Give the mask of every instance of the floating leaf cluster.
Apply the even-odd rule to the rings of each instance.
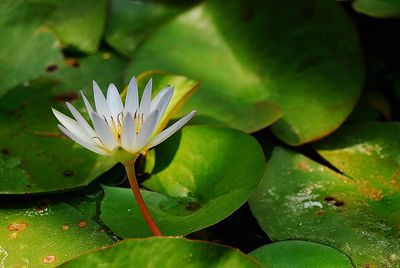
[[[241,0],[177,1],[86,0],[18,0],[0,2],[0,267],[162,267],[400,267],[400,215],[398,211],[400,200],[400,90],[399,44],[395,37],[399,29],[400,6],[397,0],[318,1],[314,0],[248,1]],[[145,202],[165,237],[152,237],[132,196],[123,168],[116,160],[93,153],[74,143],[59,131],[50,107],[68,115],[67,101],[90,123],[81,93],[93,100],[92,81],[97,81],[101,90],[114,83],[122,98],[126,99],[128,82],[136,75],[140,96],[151,77],[154,97],[167,86],[175,87],[174,93],[156,131],[160,132],[193,110],[198,111],[188,125],[154,149],[142,153],[137,160],[135,168]]]

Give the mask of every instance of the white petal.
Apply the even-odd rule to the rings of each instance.
[[[111,83],[108,88],[107,95],[107,102],[111,112],[111,114],[115,122],[116,122],[119,114],[123,111],[123,107],[122,100],[121,101],[120,95],[115,85]]]
[[[131,151],[136,138],[136,132],[134,122],[134,118],[131,113],[128,113],[125,117],[124,119],[122,132],[121,137],[121,146],[127,151]]]
[[[150,112],[155,111],[157,108],[160,102],[160,100],[162,100],[164,96],[172,90],[174,90],[169,86],[168,86],[163,89],[152,99],[150,108]]]
[[[150,79],[147,84],[144,90],[141,100],[139,110],[139,114],[143,114],[145,120],[149,115],[151,102],[152,88],[152,79]]]
[[[78,122],[56,110],[57,109],[52,108],[53,113],[63,126],[70,131],[76,136],[80,139],[84,141],[90,141],[91,138],[89,134],[82,128]]]
[[[111,151],[115,148],[118,144],[115,137],[111,131],[110,128],[104,119],[105,118],[99,117],[101,116],[94,112],[92,114],[93,122],[96,133],[107,149]]]
[[[108,121],[108,123],[111,123],[111,113],[106,100],[100,88],[96,82],[94,80],[93,83],[93,89],[95,104],[97,114],[98,114],[101,116],[105,116]]]
[[[138,152],[146,145],[152,134],[155,128],[158,116],[158,111],[156,110],[149,115],[147,119],[145,119],[141,128],[138,134],[135,142],[132,149],[133,152]]]
[[[78,122],[82,128],[86,131],[89,136],[96,136],[95,132],[87,122],[83,116],[77,111],[75,107],[68,102],[66,102],[66,104],[71,113]]]
[[[82,140],[75,135],[70,131],[62,126],[63,125],[58,125],[59,129],[67,136],[80,145],[91,151],[102,155],[106,155],[106,152],[102,149],[89,142],[85,141]]]
[[[83,92],[81,90],[82,99],[83,97],[84,102],[87,112],[89,115],[92,121],[91,115],[93,111],[93,109]]]
[[[172,135],[182,127],[195,115],[196,111],[192,111],[191,113],[182,118],[171,126],[166,129],[160,133],[153,139],[151,141],[147,146],[147,148],[150,148],[155,146],[159,144],[164,141]]]
[[[161,98],[158,102],[158,104],[156,108],[159,112],[159,114],[156,125],[158,125],[162,118],[171,100],[174,90],[173,88],[170,88]]]
[[[133,114],[135,113],[138,108],[138,89],[136,80],[134,76],[133,76],[128,86],[128,89],[125,101],[125,110],[124,114],[126,114],[129,112]]]

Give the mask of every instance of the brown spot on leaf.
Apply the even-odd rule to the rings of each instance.
[[[2,150],[1,148],[1,153],[6,156],[10,154],[10,153],[9,149],[5,148],[3,148]]]
[[[334,205],[337,206],[344,206],[345,204],[345,202],[344,201],[336,200],[338,201],[334,202]]]
[[[79,98],[79,94],[77,92],[73,91],[69,92],[67,92],[62,94],[56,95],[52,98],[55,100],[62,103],[66,102],[70,102]]]
[[[315,216],[319,217],[324,215],[325,213],[325,211],[321,209],[322,210],[319,210],[314,213],[315,215]]]
[[[62,229],[65,230],[69,230],[69,226],[67,225],[62,225]]]
[[[335,198],[331,196],[327,196],[323,199],[328,202],[335,201]]]
[[[77,59],[73,58],[67,58],[66,61],[67,64],[72,67],[77,68],[80,66],[80,65]]]
[[[54,255],[48,255],[44,257],[42,261],[44,261],[42,262],[46,264],[50,264],[52,263],[56,260],[56,256]]]
[[[63,172],[63,176],[66,177],[70,177],[74,175],[74,172],[70,170],[66,170]]]
[[[190,202],[186,205],[186,209],[190,211],[194,211],[199,209],[202,206],[199,203],[195,202]]]
[[[376,266],[372,264],[365,264],[361,267],[364,268],[376,268]]]
[[[82,220],[82,222],[81,220],[78,224],[78,227],[83,228],[84,228],[88,225],[87,221]]]
[[[345,204],[345,202],[341,200],[339,200],[336,198],[332,196],[327,196],[323,199],[326,201],[336,206],[341,207],[339,206],[344,206]]]
[[[376,201],[377,201],[381,200],[384,196],[383,192],[384,191],[375,189],[371,189],[362,193],[366,194],[369,198],[370,198]]]
[[[24,230],[28,227],[28,224],[24,222],[19,222],[21,223],[12,223],[8,225],[7,230],[10,231],[18,231],[16,232]]]
[[[310,167],[310,166],[307,162],[301,161],[297,163],[296,168],[302,170],[309,171],[307,172],[312,172],[314,171],[312,167]]]
[[[56,64],[52,64],[46,67],[46,72],[53,72],[57,71],[58,67]]]
[[[377,201],[381,200],[384,196],[383,192],[382,190],[371,187],[366,183],[361,181],[359,181],[359,182],[357,185],[358,190],[369,198],[375,201]]]

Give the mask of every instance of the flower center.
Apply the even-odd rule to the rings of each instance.
[[[121,111],[121,114],[120,112],[115,120],[112,116],[111,119],[111,129],[114,135],[118,141],[120,140],[122,133],[124,117],[124,115]],[[134,119],[133,117],[135,129],[136,134],[139,134],[140,131],[144,121],[144,114],[142,113],[138,113],[138,111],[137,110],[134,114]],[[106,119],[105,119],[107,123],[108,123]]]
[[[112,116],[111,119],[111,124],[112,125],[108,124],[110,126],[113,133],[117,140],[119,140],[122,132],[122,130],[123,114],[121,113],[117,115],[116,121]],[[108,123],[106,119],[104,120]]]

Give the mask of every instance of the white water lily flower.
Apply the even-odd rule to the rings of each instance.
[[[166,129],[159,133],[155,133],[161,120],[172,97],[174,89],[168,86],[162,90],[151,100],[152,90],[152,80],[150,79],[146,86],[139,105],[138,89],[135,77],[133,77],[129,83],[124,107],[118,91],[114,84],[109,85],[106,99],[97,83],[93,80],[93,87],[95,106],[96,112],[92,107],[82,91],[81,92],[86,108],[92,122],[94,130],[84,118],[70,103],[66,103],[75,120],[52,108],[54,114],[61,124],[57,126],[63,133],[80,145],[96,153],[103,155],[111,155],[121,162],[131,159],[135,159],[140,153],[161,143],[177,131],[193,117],[196,111],[193,111]]]

